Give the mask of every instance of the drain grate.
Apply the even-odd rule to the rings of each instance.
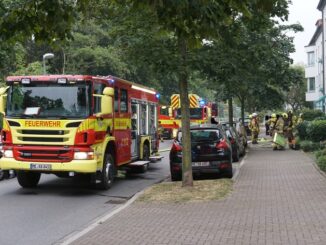
[[[122,197],[120,198],[112,198],[105,203],[107,204],[123,204],[127,202],[129,198]]]

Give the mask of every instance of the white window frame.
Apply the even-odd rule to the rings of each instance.
[[[316,90],[316,81],[315,77],[309,77],[308,80],[307,84],[308,86],[308,92],[315,92]],[[311,83],[313,80],[314,84],[313,89],[311,89]]]
[[[309,52],[307,52],[307,57],[308,61],[307,65],[310,66],[314,66],[315,64],[315,52],[313,51]]]

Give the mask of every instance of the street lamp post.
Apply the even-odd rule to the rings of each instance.
[[[43,55],[43,74],[46,74],[46,66],[45,61],[48,59],[50,59],[54,57],[54,54],[52,53],[47,53]]]

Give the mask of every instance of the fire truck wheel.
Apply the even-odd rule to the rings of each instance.
[[[114,164],[114,160],[113,156],[109,153],[107,153],[105,157],[105,161],[104,162],[102,171],[100,179],[100,183],[99,185],[100,189],[107,190],[112,186],[114,179],[115,174],[114,172],[115,168]]]
[[[40,179],[41,175],[41,173],[37,172],[32,172],[18,171],[17,174],[17,179],[19,184],[24,188],[31,188],[36,187]]]

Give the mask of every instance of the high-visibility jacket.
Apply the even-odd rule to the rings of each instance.
[[[282,134],[284,133],[284,119],[281,117],[279,117],[276,122],[275,127],[276,132]]]
[[[252,118],[248,126],[251,131],[253,132],[253,131],[255,132],[259,132],[259,124],[257,119],[256,118]]]

